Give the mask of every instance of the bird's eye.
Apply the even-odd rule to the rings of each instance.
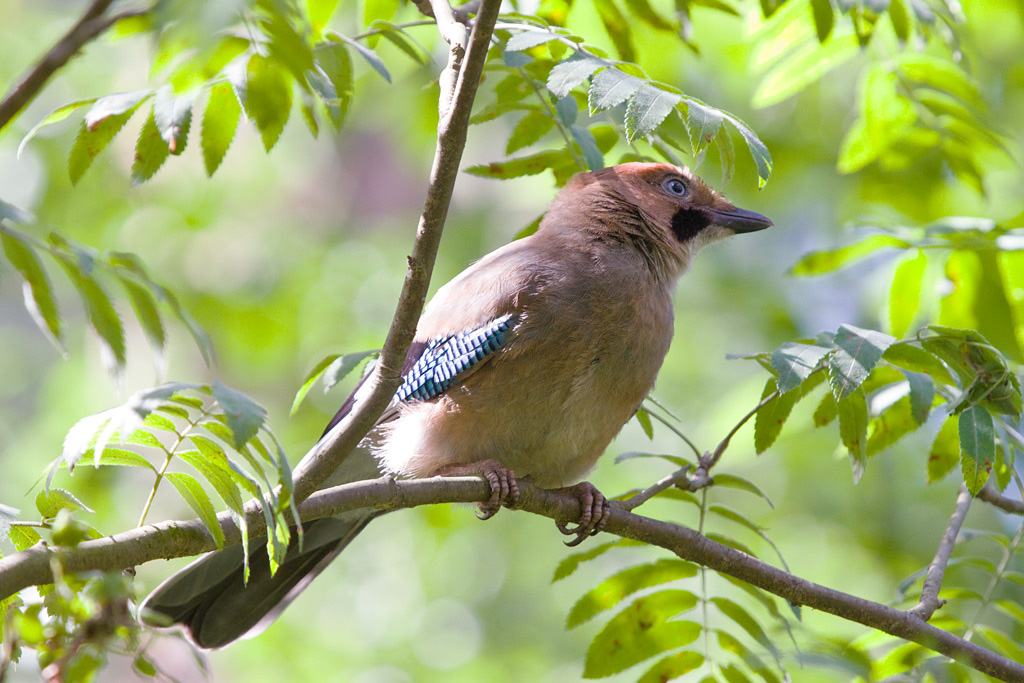
[[[666,191],[673,195],[680,196],[684,196],[687,191],[685,184],[680,180],[676,178],[671,178],[663,183],[663,186]]]

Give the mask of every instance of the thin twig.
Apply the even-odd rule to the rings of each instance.
[[[925,621],[929,620],[936,610],[944,605],[945,601],[937,598],[942,585],[944,574],[961,528],[970,506],[972,497],[964,484],[960,485],[955,508],[948,525],[941,539],[934,557],[928,569],[924,583],[920,600],[917,605],[910,609],[909,613]]]
[[[470,114],[479,83],[500,5],[500,0],[484,0],[475,21],[462,64],[456,78],[451,105],[438,123],[438,139],[426,197],[402,290],[391,327],[368,385],[373,388],[366,399],[359,402],[349,415],[316,444],[296,468],[294,501],[300,502],[309,496],[337,467],[373,426],[401,383],[400,371],[413,338],[425,298],[466,140]]]
[[[7,94],[0,103],[0,130],[4,129],[36,96],[52,76],[89,42],[95,39],[120,20],[145,15],[150,10],[127,10],[107,17],[103,16],[114,0],[94,0],[84,14],[74,25]]]
[[[993,505],[1009,513],[1013,514],[1024,515],[1024,502],[1009,498],[1001,494],[991,486],[986,484],[977,495],[977,498]]]
[[[687,474],[691,466],[688,465],[665,477],[654,484],[650,487],[639,492],[635,495],[625,500],[615,501],[614,506],[627,511],[633,510],[649,500],[656,495],[663,491],[678,485],[687,480]]]

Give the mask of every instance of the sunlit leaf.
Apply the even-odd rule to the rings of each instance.
[[[619,547],[643,545],[642,543],[628,539],[621,539],[601,544],[582,552],[573,553],[562,560],[557,566],[552,579],[552,583],[556,582],[569,576],[575,572],[582,563],[592,560],[602,555],[609,550]]]
[[[41,489],[35,499],[36,508],[43,519],[51,519],[56,517],[58,511],[65,509],[73,511],[81,510],[90,513],[94,512],[73,494],[63,489],[57,488]]]
[[[774,443],[780,432],[794,405],[800,397],[800,392],[793,391],[778,395],[766,403],[756,414],[754,438],[756,453],[761,454]],[[762,401],[777,390],[776,380],[772,377],[765,385],[762,395]]]
[[[934,380],[947,385],[956,385],[955,381],[941,360],[928,351],[920,347],[905,343],[896,343],[887,348],[882,357],[886,361],[902,369],[926,374]]]
[[[93,97],[72,102],[61,106],[55,109],[48,114],[34,126],[28,132],[23,138],[19,145],[16,156],[20,158],[29,141],[44,127],[64,121],[80,108],[87,106],[96,102],[98,98]]]
[[[913,414],[910,396],[899,399],[870,422],[871,432],[867,442],[866,453],[869,457],[890,446],[907,434],[919,427],[920,423]]]
[[[837,412],[839,420],[840,435],[842,442],[850,454],[854,483],[858,483],[863,475],[866,459],[868,415],[866,399],[863,391],[858,389],[844,398],[837,401]]]
[[[697,597],[688,591],[676,590],[664,590],[639,599],[613,617],[593,639],[586,655],[583,676],[589,679],[604,677],[617,673],[662,652],[689,644],[700,636],[701,626],[693,622],[669,619],[694,607],[697,603]]]
[[[835,350],[828,360],[829,376],[833,391],[838,401],[848,395],[862,383],[880,359],[885,350],[896,340],[892,337],[876,331],[859,328],[849,325],[841,325],[833,339]]]
[[[627,137],[629,141],[646,136],[654,131],[682,99],[680,95],[666,91],[649,84],[644,84],[632,96],[627,107],[625,122]]]
[[[935,393],[934,381],[929,375],[910,371],[903,371],[909,383],[909,396],[912,417],[919,424],[923,424],[927,419],[933,405]]]
[[[709,145],[718,134],[724,118],[723,112],[699,102],[687,100],[687,128],[689,132],[691,146],[695,154]]]
[[[631,567],[610,577],[581,597],[570,611],[565,628],[571,629],[591,619],[602,611],[612,608],[627,596],[640,590],[672,581],[695,576],[697,572],[697,566],[689,562],[675,559],[663,559],[653,563]]]
[[[661,683],[678,678],[700,667],[704,662],[704,656],[696,652],[690,651],[680,651],[662,659],[653,666],[638,679],[637,683]]]
[[[833,271],[851,263],[862,259],[871,253],[881,248],[892,247],[903,249],[911,247],[907,241],[888,235],[873,235],[856,242],[834,250],[813,252],[804,256],[789,270],[789,274],[796,276],[808,276],[819,275]]]
[[[292,86],[284,71],[265,57],[255,54],[249,60],[245,74],[245,97],[240,99],[246,113],[253,121],[260,133],[265,148],[268,152],[277,142],[289,118],[292,104]]]
[[[60,350],[64,351],[61,326],[56,300],[48,277],[41,262],[31,244],[23,234],[0,225],[0,243],[9,262],[24,278],[24,293],[26,307],[38,326],[44,333]]]
[[[547,88],[555,97],[560,99],[566,97],[574,88],[582,83],[596,71],[609,66],[609,62],[580,52],[574,52],[571,58],[552,67],[547,80]]]
[[[961,458],[965,482],[972,495],[976,495],[987,480],[992,463],[995,459],[995,433],[991,414],[981,405],[971,405],[960,414],[958,422]]]
[[[389,83],[391,83],[391,76],[383,62],[375,52],[365,47],[357,41],[340,34],[333,34],[332,32],[331,37],[338,40],[342,41],[351,47],[383,78]]]
[[[816,32],[820,43],[825,43],[832,31],[834,23],[834,11],[830,0],[811,0],[811,4]]]
[[[927,258],[922,250],[908,253],[896,267],[890,289],[888,306],[890,330],[895,337],[900,338],[905,336],[916,318],[920,303],[922,282],[927,264]]]
[[[140,184],[151,178],[159,169],[170,154],[170,150],[160,131],[155,118],[155,114],[152,110],[142,128],[136,143],[134,159],[131,169],[131,182],[133,186]]]
[[[818,367],[821,360],[831,350],[822,346],[791,342],[786,342],[772,353],[770,365],[779,373],[778,380],[779,391],[785,393],[797,387],[802,382]]]
[[[207,493],[195,478],[185,473],[170,472],[163,475],[172,484],[182,498],[197,515],[211,534],[218,549],[222,549],[224,544],[224,535],[217,518],[216,512]]]
[[[241,115],[241,108],[231,86],[222,83],[213,85],[203,114],[201,136],[202,155],[207,175],[212,176],[219,167],[234,138]]]
[[[714,597],[709,600],[726,616],[736,623],[749,635],[778,659],[780,655],[778,649],[755,619],[739,604],[727,598],[719,597]]]
[[[506,148],[506,154],[511,154],[536,142],[554,127],[555,121],[545,112],[539,109],[530,110],[516,125],[511,132]]]
[[[628,74],[616,68],[609,68],[599,72],[593,79],[589,92],[589,108],[591,115],[599,111],[617,106],[628,99],[644,84],[644,80]]]
[[[96,101],[85,117],[69,155],[68,165],[70,181],[75,185],[92,163],[93,159],[107,146],[141,104],[152,95],[152,91],[146,90],[109,95]]]
[[[844,64],[855,57],[860,51],[855,35],[837,36],[823,46],[812,43],[808,43],[794,54],[789,56],[777,67],[770,71],[760,83],[752,96],[752,102],[755,107],[767,107],[781,102],[798,93],[814,83],[820,82],[830,71]],[[815,19],[818,19],[818,5],[828,6],[828,17],[832,16],[828,0],[813,0],[812,5],[815,9]]]
[[[505,50],[510,52],[523,51],[559,38],[561,34],[543,30],[523,30],[525,31],[513,34],[506,43]]]
[[[566,150],[548,150],[531,155],[485,165],[479,165],[470,167],[464,170],[469,174],[487,178],[506,179],[539,174],[546,170],[565,165],[576,167],[571,155]]]
[[[343,45],[338,44],[324,47],[318,51],[316,56],[318,69],[315,74],[325,76],[327,80],[310,77],[311,84],[324,100],[331,120],[337,130],[341,127],[350,106],[353,94],[353,69],[350,55]]]
[[[774,505],[769,497],[755,484],[748,480],[738,476],[726,473],[716,473],[714,476],[714,485],[717,487],[724,487],[742,490],[752,493],[760,497],[766,501],[770,508],[774,508]]]
[[[614,0],[594,0],[593,4],[596,9],[602,23],[617,51],[622,60],[629,62],[635,61],[635,52],[632,40],[632,32],[629,22],[620,10]]]
[[[246,395],[219,382],[215,381],[211,386],[211,393],[224,412],[227,424],[233,435],[232,444],[236,449],[240,449],[255,436],[266,419],[266,410]]]
[[[178,155],[184,151],[191,123],[193,102],[192,97],[176,97],[169,86],[164,86],[157,91],[153,109],[155,121],[162,137],[168,147],[171,154]]]

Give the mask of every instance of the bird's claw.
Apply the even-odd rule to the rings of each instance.
[[[568,547],[575,547],[591,536],[595,535],[604,529],[611,511],[611,506],[608,500],[598,489],[588,482],[582,482],[570,487],[566,487],[556,490],[575,496],[581,503],[581,514],[578,522],[574,528],[567,523],[556,520],[556,525],[560,532],[565,535],[576,536],[576,538],[565,543]]]
[[[439,476],[479,476],[486,480],[490,488],[490,499],[486,502],[478,504],[479,510],[475,513],[479,519],[484,520],[491,518],[500,510],[502,506],[513,507],[518,501],[520,492],[514,472],[492,459],[466,464],[448,465],[439,469],[434,475]]]

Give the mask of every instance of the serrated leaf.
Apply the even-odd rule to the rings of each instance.
[[[599,72],[594,78],[589,90],[589,109],[592,116],[599,111],[617,106],[631,97],[645,82],[644,80],[627,74],[616,68],[609,68]]]
[[[50,282],[40,260],[28,240],[19,233],[4,227],[0,227],[0,243],[9,262],[24,278],[24,295],[26,307],[36,324],[43,332],[60,350],[64,351],[61,325],[57,305]]]
[[[180,155],[184,150],[187,143],[187,138],[191,123],[193,102],[192,97],[176,97],[170,86],[163,86],[157,91],[153,109],[156,125],[171,154]]]
[[[245,97],[240,99],[247,116],[252,119],[261,136],[265,149],[269,152],[277,142],[290,116],[292,104],[292,86],[285,72],[268,59],[258,54],[250,57],[245,74]]]
[[[313,68],[314,60],[312,48],[305,34],[295,29],[282,12],[275,9],[265,13],[260,17],[259,26],[268,39],[265,47],[271,59],[285,67],[302,87],[306,86],[305,74]]]
[[[203,114],[201,136],[200,140],[204,165],[208,176],[212,176],[219,167],[234,138],[241,115],[241,107],[231,85],[222,83],[213,85]]]
[[[860,260],[878,249],[889,247],[905,249],[911,246],[908,242],[890,235],[872,235],[864,239],[834,250],[813,252],[804,256],[787,272],[794,276],[810,276],[819,275],[837,270],[846,265]]]
[[[170,154],[170,150],[163,138],[156,122],[155,114],[152,110],[141,130],[136,143],[134,160],[131,170],[131,184],[135,186],[151,178],[163,164]]]
[[[958,421],[961,461],[964,472],[964,481],[972,495],[976,495],[987,480],[992,463],[995,459],[995,434],[993,421],[990,413],[982,406],[976,404],[967,407],[960,415]]]
[[[119,278],[128,295],[133,309],[147,339],[153,351],[155,364],[157,368],[158,375],[162,378],[166,367],[166,333],[152,293],[146,288],[119,274]]]
[[[61,106],[53,110],[28,131],[20,143],[16,155],[19,160],[28,143],[42,128],[65,120],[73,113],[82,107],[87,106],[96,102],[98,98],[94,97],[75,101]]]
[[[911,252],[900,261],[895,270],[890,290],[888,307],[890,330],[895,337],[902,338],[907,334],[917,314],[920,304],[922,282],[927,264],[927,258],[923,250],[918,249],[915,253]]]
[[[223,410],[227,425],[232,434],[232,444],[236,449],[240,449],[254,437],[265,422],[267,414],[265,409],[246,395],[219,382],[215,381],[211,386],[211,394]]]
[[[642,543],[628,539],[621,539],[600,544],[583,552],[574,553],[566,557],[557,566],[552,578],[552,584],[569,576],[575,572],[582,563],[592,560],[602,555],[609,550],[619,547],[636,546],[643,545]]]
[[[224,544],[224,535],[217,518],[216,512],[207,493],[198,480],[186,473],[170,472],[163,475],[174,487],[182,498],[197,515],[211,534],[218,549],[222,549]]]
[[[759,188],[763,188],[767,182],[771,174],[773,163],[768,148],[760,139],[753,130],[742,121],[734,116],[726,113],[726,118],[737,130],[743,138],[758,170],[758,176]]]
[[[678,678],[700,667],[704,662],[704,656],[696,652],[690,651],[680,651],[666,657],[659,661],[639,678],[637,683],[661,683]]]
[[[909,383],[909,396],[912,417],[919,424],[924,424],[930,413],[934,401],[935,391],[934,382],[929,375],[910,371],[903,371]]]
[[[151,90],[113,94],[99,99],[85,116],[70,152],[68,161],[69,179],[75,185],[99,153],[103,151],[141,104],[153,94]]]
[[[840,400],[837,400],[837,411],[841,441],[850,453],[854,482],[858,483],[863,475],[866,464],[866,456],[868,413],[865,394],[859,389]]]
[[[663,559],[653,563],[640,565],[628,568],[610,577],[581,597],[570,611],[565,628],[571,629],[591,619],[598,614],[613,607],[629,595],[643,589],[680,579],[694,577],[697,573],[697,566],[689,562],[675,559]]]
[[[838,401],[859,387],[880,359],[887,348],[895,341],[894,337],[875,331],[843,324],[839,329],[833,339],[835,350],[828,360],[829,376],[833,391]]]
[[[711,143],[719,133],[722,123],[725,119],[724,115],[720,110],[695,100],[687,100],[687,128],[689,132],[691,146],[694,154],[697,154]]]
[[[30,548],[42,540],[39,533],[35,528],[24,526],[11,526],[8,530],[6,534],[8,538],[18,552],[24,551]]]
[[[73,511],[81,510],[91,513],[95,512],[67,490],[58,488],[42,489],[37,495],[35,501],[36,508],[43,519],[53,519],[61,509],[67,509]]]
[[[325,101],[331,121],[336,129],[340,129],[343,123],[351,102],[353,94],[353,70],[351,58],[346,48],[339,44],[318,50],[317,55],[318,73],[323,74],[327,79],[328,88],[319,80],[310,80],[314,87]]]
[[[552,67],[547,80],[547,88],[555,97],[560,99],[566,97],[574,88],[582,83],[595,72],[610,65],[609,62],[576,51],[571,58]]]
[[[777,396],[768,402],[758,410],[755,419],[755,429],[754,436],[755,450],[757,454],[762,453],[774,443],[791,411],[800,396],[800,392],[788,392]],[[770,378],[765,385],[762,395],[762,401],[776,391],[777,387],[775,378]]]
[[[702,631],[701,626],[693,622],[669,619],[693,608],[697,603],[697,597],[689,591],[675,590],[664,590],[639,599],[613,617],[593,639],[586,655],[583,676],[589,679],[604,677],[617,673],[666,650],[683,646],[695,641]]]
[[[99,458],[95,457],[93,448],[87,451],[82,455],[87,459],[91,459],[100,466],[133,467],[141,468],[156,472],[156,468],[144,457],[136,452],[125,449],[114,448],[107,446],[103,450]]]
[[[909,396],[898,400],[870,422],[871,432],[867,442],[866,453],[869,457],[890,446],[907,434],[915,430],[920,424],[913,415],[911,402]]]
[[[778,373],[778,387],[780,392],[786,393],[800,385],[818,366],[820,361],[830,350],[821,346],[790,342],[786,342],[772,353],[770,364]]]
[[[538,109],[533,109],[517,122],[510,135],[506,148],[506,154],[511,154],[518,150],[533,144],[553,128],[555,121],[543,111]]]
[[[211,485],[229,508],[238,515],[244,516],[244,501],[239,488],[230,475],[226,457],[222,456],[219,460],[212,459],[197,451],[185,451],[177,454],[177,457],[197,471]]]
[[[638,137],[643,137],[653,132],[669,114],[682,99],[681,96],[645,83],[630,98],[625,117],[625,125],[627,136],[627,140],[631,142]]]

